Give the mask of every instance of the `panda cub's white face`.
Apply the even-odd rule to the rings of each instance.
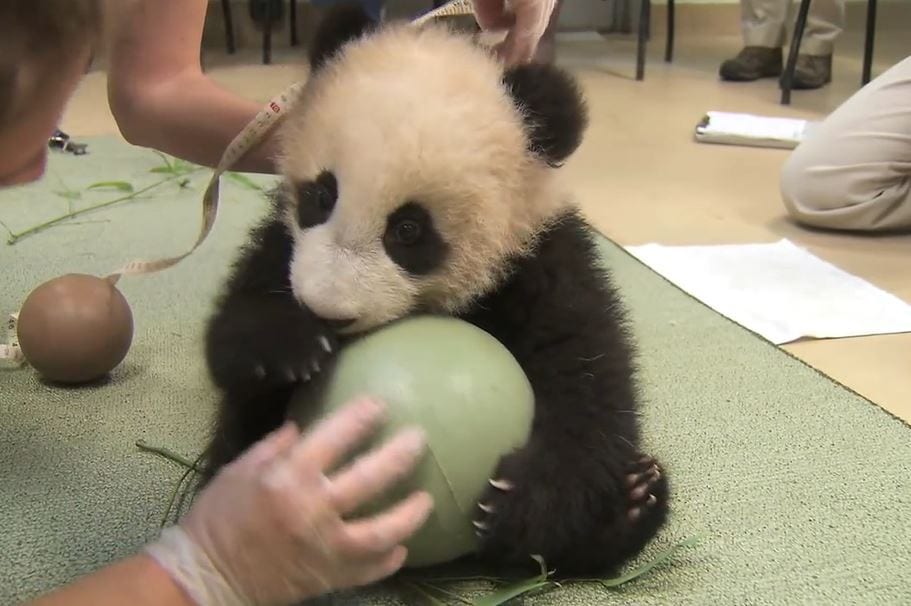
[[[363,331],[396,319],[417,308],[455,313],[491,289],[502,276],[505,258],[527,250],[535,233],[558,209],[551,168],[530,154],[521,115],[502,83],[502,66],[468,39],[435,27],[418,30],[400,25],[347,45],[339,56],[315,73],[298,104],[282,125],[280,167],[285,179],[287,205],[286,222],[294,242],[290,281],[295,297],[326,319],[349,320],[348,332]]]

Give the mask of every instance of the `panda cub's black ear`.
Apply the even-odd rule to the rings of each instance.
[[[311,69],[315,71],[334,56],[345,44],[360,37],[374,28],[375,24],[359,3],[353,2],[342,2],[327,10],[315,33],[314,38],[309,54]]]
[[[579,147],[588,121],[587,108],[580,89],[574,78],[566,72],[552,65],[529,64],[511,68],[505,72],[504,82],[517,105],[523,113],[532,151],[553,166],[561,164]]]

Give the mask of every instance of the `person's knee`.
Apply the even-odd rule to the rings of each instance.
[[[780,190],[784,207],[794,221],[807,226],[828,229],[859,231],[875,231],[905,229],[911,225],[911,177],[890,172],[886,167],[867,164],[847,165],[818,146],[814,148],[799,146],[782,166],[780,177]]]
[[[845,208],[849,204],[844,195],[846,190],[837,171],[824,170],[816,157],[799,146],[788,158],[781,169],[780,186],[783,203],[787,211],[794,219],[803,223],[815,224],[820,216]]]

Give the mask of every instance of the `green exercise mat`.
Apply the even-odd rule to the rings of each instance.
[[[633,565],[644,563],[671,546],[697,534],[703,540],[645,576],[610,592],[594,585],[571,585],[524,600],[530,604],[754,604],[910,604],[911,596],[911,430],[900,421],[686,296],[605,239],[602,251],[626,297],[640,344],[644,405],[642,414],[649,450],[665,463],[673,485],[673,514],[668,526]],[[155,275],[123,278],[119,286],[132,305],[136,325],[133,349],[108,385],[65,390],[42,384],[30,370],[0,369],[0,604],[27,599],[132,552],[155,537],[182,467],[136,448],[136,441],[165,446],[193,460],[204,443],[215,401],[202,356],[202,330],[214,296],[247,229],[267,207],[255,184],[269,185],[271,177],[252,177],[252,183],[226,178],[220,217],[208,242],[174,269]],[[15,312],[32,287],[64,272],[106,273],[135,258],[154,258],[183,252],[196,238],[200,217],[199,200],[210,172],[199,170],[150,189],[144,196],[64,223],[9,245],[0,240],[0,313]],[[17,233],[67,211],[125,195],[110,188],[86,191],[95,182],[123,181],[137,191],[170,176],[159,155],[110,138],[90,139],[88,156],[53,155],[44,182],[0,193],[0,222]],[[417,603],[388,584],[335,597],[329,603],[372,604]]]

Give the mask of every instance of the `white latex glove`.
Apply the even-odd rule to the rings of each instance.
[[[383,446],[363,456],[328,479],[324,474],[373,431],[383,416],[383,405],[364,399],[325,420],[303,439],[294,424],[286,425],[257,444],[218,474],[200,495],[182,523],[165,530],[159,541],[146,550],[200,606],[286,605],[333,590],[368,584],[393,574],[402,566],[407,552],[401,544],[423,525],[433,506],[429,494],[417,492],[394,507],[372,518],[348,521],[344,517],[412,471],[424,450],[424,434],[417,430],[405,430]]]
[[[481,28],[489,31],[508,30],[506,38],[496,46],[496,50],[501,58],[509,65],[525,63],[533,59],[538,43],[546,30],[557,0],[482,0],[472,0],[477,21]]]

